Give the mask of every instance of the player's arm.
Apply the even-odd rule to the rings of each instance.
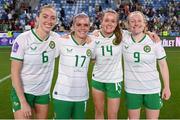
[[[148,31],[146,32],[145,32],[151,39],[152,40],[157,43],[161,41],[160,37],[155,33],[153,32]]]
[[[99,34],[100,30],[98,29],[97,29],[93,31],[92,34],[93,35],[97,37],[99,36]]]
[[[146,33],[151,39],[153,41],[156,43],[161,42],[161,39],[160,38],[156,33],[148,31],[145,31],[145,35]],[[122,30],[124,34],[129,34],[132,33],[127,30]]]
[[[31,108],[27,102],[27,101],[24,95],[24,91],[22,86],[21,77],[20,79],[20,74],[22,67],[23,63],[22,65],[22,61],[18,60],[12,60],[11,63],[11,74],[12,84],[20,101],[21,106],[21,110],[23,113],[25,117],[30,118],[31,115],[32,117]]]
[[[168,100],[170,98],[171,94],[169,82],[169,73],[168,66],[166,60],[167,59],[161,59],[163,60],[158,60],[158,62],[160,70],[163,80],[163,85],[164,87],[162,91],[162,98],[166,100]]]

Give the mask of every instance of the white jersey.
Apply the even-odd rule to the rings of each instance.
[[[74,36],[69,35],[69,38],[63,38],[59,41],[58,45],[60,57],[59,64],[59,69],[58,76],[53,92],[53,98],[55,99],[67,101],[83,101],[88,99],[89,97],[89,92],[88,81],[87,76],[89,63],[91,58],[95,58],[93,56],[95,44],[94,42],[88,43],[90,44],[79,45],[73,37]]]
[[[27,93],[35,95],[42,95],[49,94],[53,75],[56,49],[56,45],[54,40],[59,36],[57,33],[51,32],[48,38],[44,41],[43,41],[35,34],[34,30],[30,30],[19,35],[14,42],[12,49],[11,55],[11,59],[19,60],[23,62],[22,70],[21,71],[20,75],[24,92]]]
[[[93,80],[105,83],[115,83],[120,82],[123,80],[122,63],[122,43],[118,44],[120,45],[114,45],[113,42],[114,38],[115,40],[115,36],[114,34],[108,38],[106,38],[101,34],[103,33],[99,32],[99,35],[97,39],[95,39],[96,44],[97,44],[95,52],[95,64],[94,66],[92,78]]]
[[[124,38],[123,45],[123,54],[125,69],[125,91],[129,93],[142,94],[149,94],[156,93],[160,92],[161,88],[160,80],[159,77],[159,73],[157,70],[157,65],[156,67],[157,62],[157,59],[162,59],[166,57],[166,54],[163,47],[162,48],[161,42],[157,43],[154,43],[146,34],[145,36],[140,42],[136,43],[133,39],[130,34]]]

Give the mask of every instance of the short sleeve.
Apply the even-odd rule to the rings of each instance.
[[[56,34],[55,37],[54,41],[55,41],[56,46],[56,50],[55,57],[58,57],[60,55],[61,41],[61,36]]]
[[[11,56],[11,60],[14,60],[12,59],[23,61],[25,52],[25,47],[26,41],[24,37],[20,35],[20,36],[17,37],[14,42],[12,46],[11,54],[10,58]]]
[[[159,43],[156,43],[155,49],[155,53],[157,60],[160,60],[166,58],[166,53],[163,46],[162,46],[161,42],[157,42]]]

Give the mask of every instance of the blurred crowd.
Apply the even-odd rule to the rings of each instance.
[[[127,20],[126,22],[127,15],[131,12],[136,10],[141,11],[145,14],[147,19],[148,25],[148,30],[153,31],[157,33],[161,36],[179,36],[180,34],[180,2],[172,2],[174,1],[169,2],[166,6],[163,6],[158,8],[154,8],[152,5],[146,4],[141,5],[138,1],[139,0],[136,0],[132,3],[128,3],[124,4],[116,2],[116,6],[115,10],[119,13],[120,24],[123,29],[127,29]],[[17,9],[17,4],[18,0],[1,0],[0,17],[0,30],[1,32],[12,31],[18,31],[23,32],[21,31],[32,29],[35,25],[35,21],[34,17],[35,17],[37,11],[32,9],[29,5],[24,2],[21,3]],[[71,25],[71,23],[66,23],[63,18],[65,16],[65,12],[61,8],[60,14],[59,25],[58,23],[54,30],[57,31],[61,32],[62,31],[66,31],[70,30],[70,27],[66,27]],[[100,28],[100,21],[102,9],[101,5],[96,5],[95,10],[95,18],[91,23],[91,28],[92,32],[95,29]],[[71,4],[75,4],[74,0],[66,0]],[[108,0],[107,3],[108,5]],[[67,24],[62,24],[65,23]]]

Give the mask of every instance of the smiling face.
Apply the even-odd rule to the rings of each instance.
[[[102,29],[101,29],[104,34],[108,35],[113,33],[118,23],[118,15],[116,13],[110,12],[105,12],[101,22],[101,25]]]
[[[79,15],[75,17],[73,21],[73,28],[76,38],[82,39],[86,39],[87,35],[88,31],[89,33],[90,25],[90,21],[88,16],[84,15]]]
[[[36,17],[37,22],[38,26],[37,30],[38,29],[39,29],[44,32],[47,33],[48,33],[52,30],[55,25],[57,21],[56,13],[54,9],[50,7],[46,7],[46,8],[41,9],[39,14],[40,15]]]
[[[136,11],[136,12],[129,13],[131,14],[128,16],[129,29],[131,33],[132,31],[132,34],[136,35],[140,33],[143,33],[144,29],[145,31],[146,26],[146,22],[145,18],[142,13]]]

